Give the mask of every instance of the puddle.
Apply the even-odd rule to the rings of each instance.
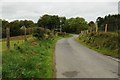
[[[74,77],[78,75],[76,74],[80,73],[76,71],[67,71],[69,72],[65,72],[61,74],[63,75],[70,78],[70,77]]]

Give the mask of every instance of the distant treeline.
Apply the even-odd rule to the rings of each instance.
[[[35,27],[36,25],[33,21],[29,20],[23,20],[25,21],[21,20],[22,21],[16,20],[12,22],[9,22],[5,20],[2,20],[2,38],[5,38],[6,36],[6,27],[10,27],[10,36],[14,36],[23,35],[24,34],[24,30],[19,29],[24,25],[26,26],[27,30],[27,34],[30,34],[31,27]]]
[[[99,17],[98,17],[96,21],[98,24],[99,29],[100,31],[104,31],[104,27],[107,23],[108,27],[108,31],[113,31],[120,30],[120,14],[116,15],[110,15],[103,17],[105,18]]]
[[[35,27],[42,27],[46,29],[46,28],[51,30],[52,31],[60,31],[60,27],[62,31],[62,32],[73,33],[77,33],[78,35],[81,31],[86,30],[94,30],[95,26],[96,26],[95,23],[97,22],[99,30],[100,31],[104,31],[105,25],[108,24],[108,31],[115,31],[120,30],[120,16],[119,14],[113,15],[108,15],[103,18],[102,17],[98,17],[96,20],[96,22],[90,21],[91,22],[87,22],[84,18],[79,17],[66,19],[68,18],[64,17],[60,17],[57,15],[50,15],[46,14],[42,16],[38,19],[37,23],[35,23],[31,20],[17,20],[10,22],[9,22],[6,20],[0,19],[0,24],[2,25],[0,25],[2,28],[2,38],[5,38],[6,36],[6,27],[10,27],[10,36],[14,36],[23,35],[24,33],[24,31],[20,29],[22,26],[26,26],[27,30],[27,34],[32,34],[32,29]]]

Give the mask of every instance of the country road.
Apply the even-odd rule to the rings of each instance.
[[[98,53],[86,47],[85,47],[77,42],[75,42],[73,38],[66,38],[59,40],[56,44],[55,54],[56,60],[56,77],[59,78],[118,78],[118,62],[104,55]]]

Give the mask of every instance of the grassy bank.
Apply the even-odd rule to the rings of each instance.
[[[10,49],[14,49],[14,44],[15,44],[19,45],[24,43],[24,36],[17,36],[15,37],[10,37]],[[0,47],[0,51],[3,51],[7,50],[6,43],[6,38],[2,39],[2,41],[0,43],[0,44],[2,47],[1,49]],[[32,35],[28,35],[26,36],[29,41],[32,37]]]
[[[2,66],[2,77],[5,78],[52,78],[54,75],[54,53],[55,45],[56,41],[64,37],[53,37],[55,38],[51,38],[46,40],[42,40],[32,39],[28,41],[21,45],[16,46],[15,48],[8,51],[3,51],[2,58],[3,63]],[[71,35],[67,35],[69,36],[63,36],[66,37],[71,37]]]
[[[106,33],[102,32],[96,33],[97,32],[93,32],[91,33],[82,35],[81,33],[78,38],[75,40],[90,48],[100,53],[110,56],[118,58],[119,57],[118,54],[119,46],[118,45],[118,41],[119,37],[117,33],[112,33],[110,32]]]

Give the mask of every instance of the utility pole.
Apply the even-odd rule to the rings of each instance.
[[[10,28],[8,27],[7,26],[6,30],[7,42],[6,46],[7,46],[8,49],[10,49]]]
[[[62,31],[61,21],[62,22],[60,19],[60,34]]]
[[[61,25],[60,26],[60,34],[62,32]]]

